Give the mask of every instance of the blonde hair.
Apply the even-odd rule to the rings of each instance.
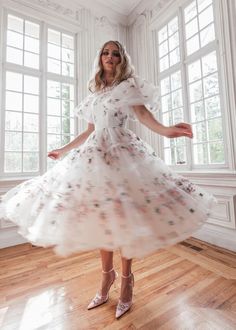
[[[134,75],[134,68],[132,64],[131,65],[131,60],[129,54],[127,53],[125,48],[120,42],[111,40],[104,43],[104,44],[98,52],[94,62],[94,71],[92,75],[92,78],[89,80],[88,87],[91,92],[96,92],[101,90],[106,86],[106,82],[104,80],[104,70],[102,64],[101,58],[104,48],[110,43],[111,43],[115,44],[118,48],[120,55],[120,62],[117,64],[114,79],[113,84],[118,84],[124,80],[128,79]]]

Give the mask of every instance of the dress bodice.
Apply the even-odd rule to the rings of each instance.
[[[82,118],[91,123],[94,123],[96,130],[104,128],[117,127],[126,127],[128,119],[137,120],[132,106],[144,104],[153,114],[159,110],[159,91],[157,87],[143,79],[136,76],[123,81],[120,84],[107,88],[103,91],[96,92],[89,95],[75,108],[75,114],[80,118]]]

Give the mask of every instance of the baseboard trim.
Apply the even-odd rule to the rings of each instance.
[[[236,252],[236,230],[232,229],[224,228],[222,226],[218,226],[210,224],[205,224],[196,232],[191,236],[201,240],[220,247]]]

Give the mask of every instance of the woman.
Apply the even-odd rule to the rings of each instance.
[[[113,250],[120,249],[122,268],[120,297],[116,309],[116,318],[120,317],[129,310],[132,304],[132,291],[134,283],[134,277],[131,270],[132,258],[145,256],[161,247],[173,244],[186,238],[203,224],[209,213],[213,198],[184,178],[173,173],[157,156],[153,149],[126,127],[128,118],[139,121],[153,131],[169,138],[185,136],[191,138],[193,137],[191,126],[185,122],[166,128],[154,118],[153,113],[159,110],[159,102],[158,89],[135,75],[128,55],[122,45],[116,41],[109,41],[103,45],[96,61],[96,71],[88,86],[92,93],[75,109],[75,115],[88,121],[88,128],[71,142],[61,148],[49,152],[48,156],[54,159],[64,158],[45,174],[27,181],[8,192],[3,198],[4,216],[19,225],[21,234],[35,244],[45,246],[54,245],[57,253],[61,255],[67,255],[73,252],[100,248],[102,267],[102,283],[99,291],[88,305],[89,310],[108,301],[109,290],[117,277],[117,273],[113,268]]]

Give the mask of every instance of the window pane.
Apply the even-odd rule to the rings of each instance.
[[[204,9],[211,4],[212,4],[212,0],[198,0],[198,12],[200,12]]]
[[[24,114],[24,131],[37,132],[39,131],[39,128],[38,115],[32,114]]]
[[[159,43],[160,43],[167,39],[167,26],[165,26],[165,27],[161,29],[158,33],[158,35]]]
[[[5,129],[8,130],[21,131],[22,129],[22,115],[21,113],[6,111],[5,114]]]
[[[163,124],[167,126],[169,126],[173,125],[172,114],[172,112],[167,112],[163,114]]]
[[[161,45],[160,43],[159,50],[159,57],[162,57],[168,53],[168,42],[167,41],[163,42]]]
[[[201,47],[203,47],[214,40],[215,40],[215,34],[214,25],[212,24],[208,26],[208,27],[201,31],[200,35],[201,43]]]
[[[6,103],[5,107],[7,111],[8,110],[22,111],[22,95],[21,93],[7,92],[6,93]]]
[[[215,143],[210,143],[210,163],[215,164],[223,164],[224,162],[225,157],[224,152],[224,147],[222,142],[219,142]]]
[[[70,63],[68,63],[62,62],[62,75],[73,77],[74,75],[74,65]]]
[[[207,164],[208,162],[207,149],[207,145],[205,144],[196,144],[198,145],[194,145],[193,149],[194,155],[194,163],[198,165],[200,165]]]
[[[213,13],[213,8],[214,7],[210,6],[199,15],[199,24],[200,30],[201,30],[208,25],[209,25],[209,23],[213,22],[214,18]]]
[[[39,135],[36,133],[24,133],[23,138],[24,138],[23,143],[23,150],[26,151],[38,151],[39,149]]]
[[[176,48],[179,44],[179,35],[177,31],[174,35],[169,38],[169,49],[170,51]]]
[[[181,71],[179,71],[171,75],[171,89],[172,91],[177,89],[181,87],[182,86],[181,79]]]
[[[23,19],[20,18],[12,15],[8,15],[8,29],[11,30],[21,33],[23,33]]]
[[[48,59],[48,71],[53,73],[60,74],[61,72],[61,66],[60,68],[61,63],[60,61],[49,58]]]
[[[185,21],[186,22],[187,22],[194,18],[197,14],[197,12],[196,1],[194,1],[190,3],[191,4],[187,6],[184,11]]]
[[[74,132],[73,125],[73,120],[69,118],[63,118],[62,121],[62,133],[67,133]]]
[[[183,105],[182,96],[182,91],[180,90],[178,90],[172,93],[172,109],[178,108],[182,106]]]
[[[7,45],[12,46],[16,48],[23,49],[23,35],[12,31],[7,31]]]
[[[187,55],[190,55],[198,50],[199,50],[200,47],[199,42],[199,36],[197,35],[193,37],[187,41]]]
[[[24,65],[31,68],[38,69],[39,69],[39,55],[33,54],[34,53],[24,52]]]
[[[206,124],[205,122],[201,122],[197,124],[192,125],[194,126],[193,127],[194,139],[193,137],[194,142],[203,142],[207,141]]]
[[[174,165],[175,163],[175,156],[174,149],[172,149],[166,148],[168,149],[164,149],[164,155],[165,161],[167,165]]]
[[[35,23],[29,21],[25,21],[25,34],[32,37],[37,38],[39,38],[39,25]]]
[[[50,115],[55,115],[59,116],[61,115],[60,106],[61,108],[60,103],[61,105],[60,99],[48,98],[47,103],[47,113]]]
[[[202,75],[201,74],[201,65],[200,60],[199,60],[195,62],[190,64],[188,67],[188,74],[189,82],[193,82],[200,79]]]
[[[55,44],[60,46],[61,45],[60,38],[60,32],[50,29],[48,29],[48,42]]]
[[[23,51],[21,50],[15,49],[11,47],[7,47],[7,54],[6,59],[7,57],[7,62],[13,63],[15,64],[22,65],[23,63]]]
[[[160,60],[160,72],[161,72],[169,68],[169,59],[168,55],[166,56],[161,59]]]
[[[69,49],[62,48],[62,60],[66,62],[74,63],[74,51]]]
[[[195,102],[203,98],[202,83],[201,79],[200,81],[198,81],[189,85],[191,86],[189,87],[190,91],[190,103]]]
[[[204,86],[204,93],[205,97],[212,96],[219,93],[218,75],[219,74],[214,74],[209,76],[205,78],[204,78],[203,82]]]
[[[180,108],[173,111],[173,124],[176,124],[183,121],[184,120],[183,109],[184,108]]]
[[[169,110],[171,110],[171,100],[170,95],[169,95],[162,97],[162,111],[165,112]]]
[[[38,153],[31,153],[27,152],[29,153],[23,153],[23,171],[26,172],[35,172],[39,170],[39,157]]]
[[[222,122],[221,118],[217,118],[215,119],[209,120],[208,124],[209,140],[222,140],[223,138],[223,133]]]
[[[35,53],[39,53],[39,40],[37,40],[37,39],[26,36],[25,37],[25,50]]]
[[[176,32],[177,30],[178,32],[178,17],[176,17],[168,23],[168,32],[169,36]]]
[[[34,95],[32,95],[24,94],[24,111],[27,112],[31,112],[38,113],[39,111],[39,97]]]
[[[60,60],[61,58],[61,48],[59,46],[52,44],[48,43],[48,56],[52,58]]]
[[[69,100],[69,99],[73,100],[74,98],[74,92],[73,85],[69,84],[62,84],[62,98],[65,99]]]
[[[174,65],[180,61],[180,57],[179,48],[176,48],[175,50],[170,53],[170,64],[171,66]]]
[[[25,75],[24,78],[24,91],[25,93],[36,94],[36,95],[39,94],[39,78],[31,76]]]
[[[65,100],[63,100],[62,103],[62,115],[65,116],[70,116],[70,102]]]
[[[176,148],[176,163],[177,165],[181,165],[186,164],[186,149],[183,145],[183,147]]]
[[[186,25],[186,38],[188,39],[194,35],[198,32],[198,22],[196,17],[195,19],[194,19],[187,24]]]
[[[8,151],[21,151],[22,149],[22,133],[18,132],[5,132],[5,150]]]
[[[20,172],[21,172],[22,162],[22,158],[21,153],[5,152],[5,158],[4,171],[8,173],[13,172],[17,173]]]
[[[63,135],[62,138],[62,145],[69,143],[70,141],[71,140],[69,135]]]
[[[60,135],[56,135],[48,134],[47,139],[47,145],[48,151],[58,148],[61,146],[61,139]]]
[[[57,133],[57,134],[61,132],[61,121],[60,117],[48,116],[47,119],[48,133]]]
[[[71,36],[70,35],[62,34],[62,47],[68,48],[70,49],[74,49],[74,38]]]
[[[18,73],[12,72],[7,71],[6,74],[6,88],[7,90],[18,91],[22,91],[22,74]]]
[[[202,58],[203,75],[205,76],[209,74],[217,71],[217,62],[216,53],[215,51]]]
[[[168,76],[167,78],[166,78],[162,80],[161,81],[161,95],[164,95],[170,92],[170,80]]]
[[[48,84],[47,82],[48,89],[47,94],[49,97],[60,98],[60,93],[61,95],[60,90],[61,92],[60,84],[59,82],[48,80]]]
[[[220,100],[219,96],[214,96],[216,97],[209,98],[205,100],[205,105],[207,118],[212,118],[217,117],[221,115],[220,104]]]
[[[201,101],[202,102],[198,102],[191,105],[191,114],[192,122],[196,122],[201,121],[205,119],[204,110],[203,102]]]

